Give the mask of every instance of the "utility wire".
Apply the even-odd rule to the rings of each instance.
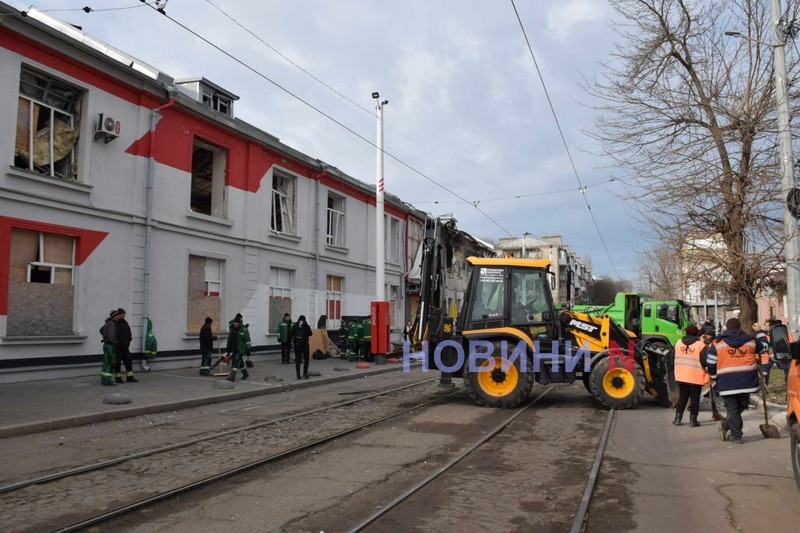
[[[361,105],[331,86],[313,74],[279,51],[243,25],[241,23],[215,4],[210,0],[204,0],[209,4],[238,26],[282,58],[313,79],[353,105],[373,116],[377,116],[375,112]]]
[[[593,212],[585,193],[582,183],[559,121],[542,74],[537,61],[523,23],[516,6],[514,0],[510,0],[536,70],[541,83],[552,114],[553,116],[563,144],[565,148],[574,174],[596,230],[600,241],[617,276],[620,277]]]
[[[549,195],[562,193],[581,192],[586,192],[588,189],[616,181],[617,181],[617,178],[610,178],[610,179],[584,186],[578,189],[572,188],[548,191],[542,191],[533,193],[504,197],[480,200],[479,203],[483,203],[499,201],[505,201],[532,197]],[[416,202],[409,202],[413,204],[438,204],[461,203],[459,202],[423,201],[422,201]]]
[[[175,24],[255,74],[308,107],[376,149],[379,149],[376,144],[340,121],[278,83],[245,62],[172,17],[163,10],[158,9],[152,5],[148,4],[143,0],[139,0],[153,10],[158,12]],[[454,191],[437,182],[432,178],[389,152],[382,150],[384,154],[406,168],[473,207],[493,224],[509,236],[514,235],[501,225],[478,206],[479,201],[470,201]]]
[[[132,9],[143,7],[148,3],[141,0],[139,4],[130,6],[115,7],[109,8],[100,8],[96,9],[89,6],[88,5],[81,8],[72,8],[50,9],[36,9],[39,11],[44,13],[65,12],[73,12],[82,11],[86,13],[97,12],[116,11]]]

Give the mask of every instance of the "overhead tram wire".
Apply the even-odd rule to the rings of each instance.
[[[175,24],[250,71],[303,104],[374,148],[379,149],[376,144],[340,121],[278,83],[250,65],[172,17],[163,10],[158,9],[144,0],[139,0],[144,4],[162,15]],[[511,232],[502,226],[479,207],[479,201],[471,201],[445,186],[437,182],[432,178],[389,152],[382,150],[385,155],[409,170],[456,197],[463,202],[472,206],[488,220],[507,235],[514,236]]]
[[[532,193],[503,197],[480,200],[479,203],[483,203],[499,201],[506,201],[518,199],[564,193],[577,192],[585,193],[588,189],[616,181],[618,181],[618,178],[612,178],[584,186],[578,189],[572,188],[563,189],[548,191],[543,191]],[[425,201],[413,201],[412,204],[446,204],[461,203],[459,202]]]
[[[87,5],[83,7],[79,8],[42,9],[38,9],[38,11],[44,13],[67,12],[73,12],[82,11],[86,13],[114,11],[126,10],[144,7],[143,3],[149,5],[149,2],[145,2],[144,0],[140,0],[139,4],[128,6],[105,8],[93,8]],[[157,0],[155,0],[151,3],[155,4]]]
[[[204,0],[210,5],[221,13],[235,24],[285,60],[310,77],[321,84],[334,93],[358,108],[366,112],[374,117],[376,113],[354,101],[307,70],[285,55],[247,28],[225,11],[216,5],[210,0]]]
[[[620,277],[616,267],[593,212],[585,193],[575,164],[567,143],[542,74],[537,61],[525,28],[518,11],[514,0],[510,0],[536,70],[541,83],[552,114],[553,116],[563,144],[565,148],[573,171],[583,196],[584,201],[587,207],[601,243],[606,253],[612,267],[618,277]]]

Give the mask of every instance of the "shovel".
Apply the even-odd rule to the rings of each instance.
[[[762,397],[765,422],[764,424],[759,425],[760,430],[764,438],[771,438],[780,439],[780,434],[778,429],[776,426],[770,425],[767,407],[766,388],[763,371],[759,363],[758,373]]]
[[[712,416],[713,420],[718,421],[724,420],[726,417],[722,416],[718,410],[716,402],[716,395],[715,386],[712,384],[709,391],[709,395],[711,402],[712,412]]]

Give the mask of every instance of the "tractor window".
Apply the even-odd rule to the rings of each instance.
[[[511,322],[517,324],[543,321],[543,313],[550,310],[550,303],[545,286],[546,281],[543,272],[536,270],[513,269],[511,276],[511,296],[512,300],[511,313]]]
[[[493,268],[481,267],[479,272],[476,289],[473,310],[471,318],[474,321],[486,320],[488,318],[497,318],[503,316],[505,305],[505,296],[504,269],[500,268]]]
[[[645,304],[644,307],[644,316],[648,318],[651,318],[652,314],[652,309],[650,304]]]

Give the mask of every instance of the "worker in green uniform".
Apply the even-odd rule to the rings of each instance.
[[[366,361],[372,361],[371,346],[371,317],[368,317],[363,320],[362,325],[362,353]]]
[[[357,320],[355,325],[356,347],[357,352],[356,359],[363,360],[365,355],[362,349],[363,347],[363,324],[361,320]]]
[[[348,343],[347,349],[348,361],[355,361],[358,357],[358,346],[357,342],[358,334],[358,322],[356,319],[352,319],[349,324],[348,331],[347,339]]]

